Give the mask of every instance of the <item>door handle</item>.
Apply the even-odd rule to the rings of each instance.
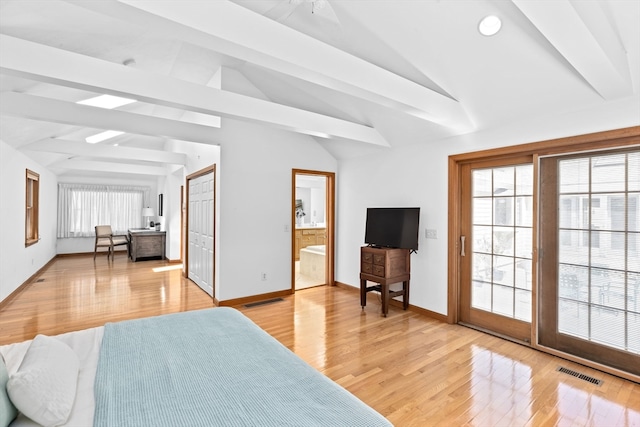
[[[462,256],[466,256],[465,253],[465,244],[466,236],[462,236],[460,237],[461,243],[461,251],[460,255]]]

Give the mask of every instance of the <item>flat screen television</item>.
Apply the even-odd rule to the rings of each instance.
[[[420,208],[416,207],[395,207],[391,208],[368,208],[366,219],[365,243],[371,246],[381,247],[409,249],[414,251],[418,251],[418,231]]]

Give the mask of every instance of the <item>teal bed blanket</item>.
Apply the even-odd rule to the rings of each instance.
[[[391,426],[387,420],[346,390],[313,368],[235,309],[222,307],[106,324],[96,376],[94,427],[184,426]]]

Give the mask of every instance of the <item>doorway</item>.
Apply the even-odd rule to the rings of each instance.
[[[292,175],[291,225],[292,235],[292,291],[329,284],[333,286],[334,256],[334,234],[335,174],[330,172],[302,170],[294,169]]]

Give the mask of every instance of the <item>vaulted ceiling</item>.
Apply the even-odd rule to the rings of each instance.
[[[638,95],[640,74],[640,1],[431,0],[185,0],[177,1],[111,0],[0,0],[0,139],[62,175],[95,173],[161,176],[186,163],[184,154],[164,151],[166,141],[177,140],[203,144],[219,144],[226,118],[255,123],[313,137],[338,159],[409,144],[429,144],[457,135],[489,129],[526,117],[545,116],[579,110]],[[110,110],[76,103],[104,93],[137,100],[133,103]],[[488,38],[477,31],[481,18],[494,14],[502,20],[501,32]],[[84,138],[105,130],[118,130],[124,134],[97,144],[87,144]]]

